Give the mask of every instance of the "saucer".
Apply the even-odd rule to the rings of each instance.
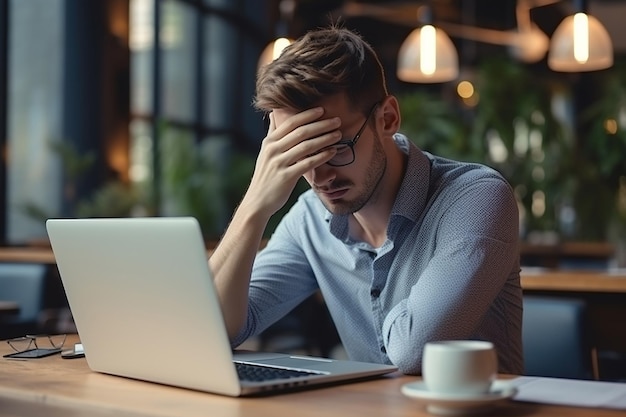
[[[426,406],[427,411],[432,414],[447,416],[457,416],[474,414],[482,412],[490,408],[500,402],[510,398],[516,394],[517,389],[506,380],[497,380],[493,382],[489,393],[475,395],[469,394],[459,394],[437,393],[428,390],[422,381],[417,381],[403,385],[401,390],[403,394],[416,400]]]

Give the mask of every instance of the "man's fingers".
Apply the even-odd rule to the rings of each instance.
[[[322,107],[315,107],[317,108],[308,109],[292,116],[286,119],[275,131],[274,137],[277,139],[284,137],[297,130],[301,127],[310,125],[319,120],[324,111]],[[303,138],[299,140],[305,139]]]
[[[324,164],[334,157],[336,153],[336,148],[330,147],[331,148],[326,148],[316,153],[305,158],[299,160],[293,163],[289,168],[289,169],[294,171],[298,176],[302,176],[305,173],[311,170]]]
[[[273,112],[269,113],[270,119],[270,125],[267,137],[263,141],[264,154],[271,158],[279,157],[286,165],[290,165],[341,140],[341,133],[339,129],[342,121],[337,117],[325,119],[319,119],[319,115],[324,113],[316,109],[310,109],[291,116],[277,126],[276,121],[276,116]]]
[[[276,128],[275,119],[274,121],[274,116],[273,112],[270,112],[269,115],[269,122],[268,135],[273,132]]]
[[[309,146],[315,146],[319,149],[333,143],[311,143],[308,141],[319,142],[318,138],[324,138],[338,141],[342,138],[339,130],[341,123],[340,118],[332,118],[314,121],[304,125],[299,126],[283,136],[279,141],[285,150],[302,144],[309,143]],[[278,130],[273,134],[278,135]],[[281,130],[282,124],[279,128]]]

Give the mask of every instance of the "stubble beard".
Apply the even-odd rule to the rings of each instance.
[[[331,203],[321,198],[320,199],[327,210],[335,215],[346,215],[355,213],[362,209],[366,204],[376,201],[377,196],[380,192],[379,188],[386,169],[387,159],[381,142],[378,135],[374,135],[374,145],[372,157],[362,186],[362,190],[354,199],[350,200],[339,199]],[[350,180],[343,183],[339,182],[333,185],[333,188],[340,188],[354,185]]]

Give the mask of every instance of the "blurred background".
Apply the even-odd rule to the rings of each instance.
[[[25,245],[45,239],[44,218],[69,216],[194,215],[201,221],[208,241],[220,236],[247,184],[265,128],[261,115],[251,108],[257,66],[263,49],[277,37],[297,38],[310,29],[337,22],[362,34],[381,56],[391,92],[401,98],[404,130],[420,147],[444,156],[487,163],[502,172],[515,188],[521,211],[522,238],[540,242],[571,241],[615,241],[626,233],[626,106],[626,74],[623,69],[626,39],[621,17],[626,16],[626,1],[475,0],[404,1],[272,0],[0,0],[0,138],[4,150],[0,165],[0,240],[6,245]],[[611,65],[603,69],[555,71],[548,64],[548,43],[563,19],[581,9],[602,23],[610,37]],[[410,32],[428,22],[447,33],[456,57],[456,73],[439,83],[436,77],[415,82],[398,78],[400,48]]]
[[[48,247],[44,223],[49,217],[194,216],[200,221],[209,249],[220,237],[247,186],[266,127],[262,115],[251,107],[257,69],[269,59],[263,52],[278,38],[295,39],[311,29],[337,23],[360,33],[377,51],[384,67],[391,93],[399,98],[402,109],[402,131],[421,148],[446,157],[485,163],[500,171],[514,187],[520,210],[520,232],[523,265],[552,268],[601,269],[626,267],[626,0],[435,0],[429,1],[325,0],[0,0],[0,241],[3,264],[13,268],[16,261],[33,261],[6,250],[16,248]],[[25,290],[35,300],[30,324],[36,323],[40,331],[49,320],[60,330],[64,321],[72,322],[64,300],[52,258],[46,255],[43,270],[0,272],[15,279],[4,287],[0,278],[0,301],[20,298],[8,290],[28,280],[13,275],[47,276],[37,291]],[[319,342],[332,326],[324,325],[307,339]],[[23,333],[27,327],[0,327],[4,336]],[[335,334],[319,349],[326,353],[337,341]],[[266,235],[271,232],[285,210],[275,215]],[[31,302],[20,299],[21,317]],[[304,322],[298,320],[282,328],[295,329]],[[303,315],[304,321],[315,316],[316,308]],[[626,341],[616,349],[626,351]],[[613,303],[624,306],[623,297]]]

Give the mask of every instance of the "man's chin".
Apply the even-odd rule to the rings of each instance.
[[[329,200],[320,196],[320,200],[327,210],[334,215],[343,215],[352,213],[349,203],[343,200]]]
[[[330,201],[326,199],[322,198],[320,200],[327,210],[334,215],[348,215],[353,213],[356,211],[352,202],[345,200],[334,200]]]

